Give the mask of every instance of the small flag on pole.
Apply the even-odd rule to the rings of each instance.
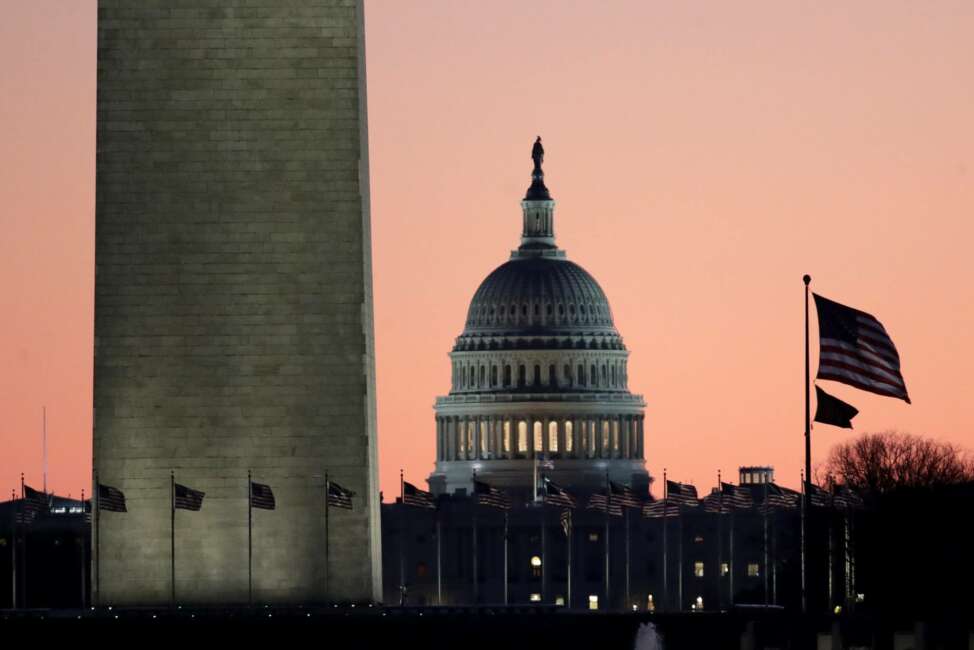
[[[270,486],[269,485],[251,482],[251,492],[250,501],[253,508],[272,510],[276,509],[276,501]]]
[[[900,359],[895,346],[881,323],[871,315],[813,294],[818,314],[820,338],[820,358],[817,378],[841,382],[869,392],[910,401],[900,369]]]
[[[511,502],[506,493],[483,482],[474,480],[474,491],[477,497],[478,504],[505,510],[511,510]]]
[[[561,526],[565,536],[569,538],[572,524],[572,511],[569,509],[563,509],[560,515],[560,520]]]
[[[844,428],[853,428],[851,420],[860,412],[855,407],[829,394],[815,385],[817,402],[814,421]]]
[[[411,506],[429,509],[436,509],[435,499],[431,493],[420,489],[408,482],[403,482],[403,504]]]
[[[609,514],[613,516],[622,516],[622,504],[613,499],[607,500],[604,490],[599,492],[592,494],[589,499],[586,509],[593,510],[597,510],[603,512],[608,508]]]
[[[576,508],[575,500],[568,492],[545,477],[543,481],[542,490],[543,503],[559,506],[566,508]]]
[[[98,483],[98,497],[97,502],[99,510],[111,512],[127,512],[125,496],[123,492],[116,488]]]
[[[725,506],[729,505],[736,509],[747,509],[753,507],[753,500],[751,492],[745,487],[722,482],[721,487],[723,494],[723,502]]]
[[[630,487],[611,481],[610,480],[611,497],[612,503],[618,503],[625,507],[636,508],[641,508],[643,504],[642,501]]]
[[[679,515],[679,508],[677,504],[673,503],[667,503],[665,499],[644,503],[642,510],[642,516],[646,518],[655,518],[674,517]]]
[[[174,507],[177,509],[182,509],[194,511],[200,511],[205,494],[204,492],[192,489],[177,483],[174,486]]]
[[[762,512],[779,508],[784,509],[792,509],[798,506],[801,497],[800,493],[778,486],[773,483],[767,484],[767,498],[764,504],[762,504]]]
[[[353,505],[352,498],[356,494],[352,491],[347,489],[330,480],[327,487],[327,506],[345,509],[353,510]]]
[[[729,514],[733,508],[728,500],[723,498],[722,494],[718,488],[714,488],[711,493],[702,499],[704,512],[718,514]]]
[[[697,491],[695,486],[667,480],[667,499],[673,503],[682,506],[694,507],[699,505]]]

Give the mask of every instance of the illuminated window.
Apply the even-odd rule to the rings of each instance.
[[[694,561],[694,576],[699,578],[704,577],[704,562],[700,561]]]
[[[530,562],[533,577],[538,578],[542,577],[542,559],[536,555],[531,557]]]
[[[559,452],[557,421],[550,421],[548,425],[548,433],[549,443],[548,447],[550,452],[555,453]]]
[[[511,451],[511,423],[508,419],[503,422],[503,451],[505,456],[509,455]]]
[[[518,423],[517,442],[518,448],[518,452],[520,455],[524,455],[528,452],[527,439],[527,422],[521,419]]]
[[[655,604],[653,594],[648,594],[647,599],[647,611],[655,611]]]
[[[620,454],[620,432],[618,419],[613,418],[612,423],[612,456],[617,458]]]
[[[703,610],[704,606],[703,599],[701,596],[698,596],[694,605],[694,608],[698,611]]]
[[[596,532],[591,532],[588,534],[588,538],[590,542],[598,542],[599,540],[599,534]]]
[[[541,594],[539,593],[532,593],[529,598],[531,602],[540,602],[541,600]]]
[[[608,420],[602,420],[602,440],[601,449],[602,453],[601,457],[605,458],[609,457],[610,429]]]
[[[725,562],[721,563],[721,576],[727,576],[730,572],[729,568],[729,564]]]
[[[699,535],[696,535],[694,538],[694,543],[702,543],[704,540],[703,536]]]
[[[542,422],[535,421],[533,425],[533,449],[536,455],[542,453],[543,449],[542,445],[543,443],[542,434],[543,436],[542,426]]]
[[[747,566],[747,577],[756,577],[760,576],[760,569],[758,563],[749,563]]]
[[[588,595],[589,610],[598,610],[599,606],[598,605],[598,595]]]
[[[472,460],[476,455],[476,449],[474,441],[476,422],[472,421],[468,421],[466,427],[466,432],[467,440],[466,442],[467,458]]]
[[[481,420],[480,425],[480,458],[488,458],[488,442],[489,438],[487,424],[486,420]]]
[[[555,604],[558,606],[564,606],[565,604],[565,600],[564,596],[556,596],[555,600]]]
[[[566,454],[570,454],[574,451],[573,430],[573,422],[567,419],[564,424],[565,432],[565,450]]]
[[[596,422],[593,420],[589,420],[587,424],[588,438],[588,457],[593,458],[597,455],[596,432]]]

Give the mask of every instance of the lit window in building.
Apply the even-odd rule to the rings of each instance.
[[[696,535],[694,538],[694,543],[702,543],[704,540],[703,536],[699,535]]]
[[[588,422],[588,457],[593,458],[597,455],[596,430],[596,423],[593,419]]]
[[[530,562],[533,577],[539,578],[542,574],[542,560],[540,556],[535,555],[531,557]]]
[[[695,601],[694,608],[698,611],[703,610],[704,606],[703,599],[701,596],[698,596]]]
[[[504,420],[503,425],[503,452],[505,456],[509,455],[511,450],[511,424],[509,420]]]
[[[647,599],[647,611],[655,611],[655,604],[653,594],[648,594]]]
[[[466,430],[467,440],[466,447],[469,459],[473,459],[476,454],[476,449],[474,441],[474,438],[476,422],[470,421],[467,424]]]
[[[748,563],[747,568],[747,573],[748,577],[756,577],[760,576],[760,568],[758,563]]]
[[[540,602],[541,600],[541,594],[539,593],[532,593],[529,598],[531,602]]]
[[[619,420],[614,418],[612,421],[612,454],[615,458],[620,455],[620,437]]]
[[[599,600],[597,595],[588,595],[589,610],[599,610],[598,601]]]
[[[564,606],[565,604],[565,600],[564,596],[556,596],[555,600],[555,604],[558,606]]]
[[[488,426],[486,421],[480,421],[480,446],[481,458],[488,458],[488,440],[489,442]]]
[[[588,534],[588,538],[590,542],[598,542],[599,540],[599,534],[596,532],[591,532]]]
[[[721,562],[721,576],[727,576],[729,573],[729,565],[727,562],[723,562],[722,564]]]
[[[694,561],[694,576],[699,578],[704,577],[704,562],[700,561]]]
[[[526,454],[528,450],[527,441],[527,425],[526,421],[522,420],[518,422],[517,440],[518,450],[518,454]]]
[[[607,458],[609,454],[610,433],[609,424],[608,420],[603,420],[602,425],[602,457]]]
[[[543,441],[542,436],[543,434],[541,422],[536,421],[533,425],[533,450],[537,455],[543,452]]]
[[[558,430],[557,421],[550,421],[548,425],[548,429],[549,443],[548,447],[550,452],[555,453],[559,452],[558,435]]]

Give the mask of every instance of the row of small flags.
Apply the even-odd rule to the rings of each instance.
[[[200,512],[206,492],[193,489],[181,484],[173,483],[173,508]],[[97,504],[100,510],[123,513],[127,512],[126,497],[120,489],[99,483]],[[271,486],[250,481],[250,507],[259,509],[276,510],[276,501]],[[328,506],[351,510],[353,506],[352,499],[356,493],[332,481],[328,481],[326,502]],[[25,485],[25,496],[30,500],[28,489]]]
[[[607,512],[613,516],[623,516],[623,508],[639,509],[645,518],[678,516],[684,508],[702,507],[706,513],[720,513],[751,509],[755,506],[751,490],[742,486],[721,482],[720,488],[701,500],[694,485],[667,480],[667,494],[666,498],[645,502],[627,486],[611,481],[609,487],[590,496],[586,509]],[[847,509],[863,507],[862,498],[847,486],[837,486],[835,494],[811,483],[810,501],[813,506]],[[561,523],[567,534],[571,519],[569,511],[577,507],[576,499],[565,489],[543,476],[540,489],[541,501],[548,505],[563,508]],[[799,506],[801,496],[799,492],[770,483],[764,486],[765,497],[759,511],[765,512],[777,509],[793,509]],[[511,510],[511,500],[503,491],[479,480],[474,480],[474,493],[478,504],[503,510]],[[403,482],[403,505],[436,510],[436,501],[433,495],[408,482]]]

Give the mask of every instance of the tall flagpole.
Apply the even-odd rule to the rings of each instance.
[[[399,557],[400,597],[400,606],[405,606],[405,551],[404,546],[406,541],[405,528],[407,521],[405,514],[404,491],[404,477],[403,470],[400,468],[400,483],[401,489],[400,506]]]
[[[722,561],[723,557],[722,546],[723,541],[722,534],[722,523],[724,514],[722,496],[722,485],[721,470],[717,469],[718,481],[717,487],[718,491],[717,544],[717,569],[716,573],[717,581],[717,598],[718,600],[717,607],[718,612],[722,610]]]
[[[669,610],[670,606],[668,583],[667,524],[668,514],[668,506],[667,471],[664,466],[664,483],[662,535],[663,567],[662,565],[663,588],[664,595],[663,602],[664,610]]]
[[[11,501],[14,507],[11,509],[12,517],[12,526],[13,536],[11,548],[11,574],[12,596],[12,608],[17,610],[17,552],[16,552],[18,540],[17,530],[18,528],[18,515],[22,504],[16,501],[15,491],[12,488]]]
[[[472,565],[473,587],[473,601],[475,605],[479,602],[478,568],[478,544],[477,546],[478,523],[477,519],[479,508],[478,499],[476,496],[476,469],[472,474],[474,483],[473,488],[474,497],[472,505],[473,510],[472,523]]]
[[[546,553],[545,509],[545,502],[541,501],[538,508],[540,521],[541,549],[541,593],[542,603],[545,603],[547,598],[547,564],[549,559]]]
[[[100,489],[98,481],[98,474],[97,469],[93,471],[94,487],[94,499],[95,511],[94,515],[95,523],[95,580],[93,599],[93,605],[98,606],[101,600],[100,585]]]
[[[170,487],[171,507],[171,607],[175,606],[176,597],[175,574],[175,495],[174,471],[171,470],[171,483]]]
[[[442,526],[438,508],[434,514],[436,530],[436,559],[437,581],[437,605],[443,605],[442,596]]]
[[[253,493],[252,472],[248,468],[248,485],[247,492],[248,514],[248,600],[249,606],[253,607],[253,592],[252,569],[252,538],[253,518],[252,497]]]
[[[683,585],[684,581],[683,550],[683,544],[684,528],[682,512],[682,502],[677,503],[678,523],[678,555],[677,559],[678,569],[677,580],[678,578],[678,606],[677,611],[682,611],[683,603]]]
[[[607,610],[611,608],[610,585],[610,572],[611,568],[610,557],[610,524],[611,494],[608,471],[606,471],[605,478],[606,501],[605,514],[605,539],[604,543],[605,555],[605,577],[604,584],[606,607]]]
[[[509,541],[508,537],[509,521],[509,512],[505,510],[504,515],[503,534],[504,556],[503,566],[504,576],[504,602],[505,606],[509,604]]]
[[[86,544],[87,540],[85,536],[80,537],[81,547],[81,597],[82,609],[87,609],[87,592],[86,587],[87,577],[86,573],[87,569],[87,553]],[[82,487],[81,494],[81,506],[83,518],[85,514],[85,491]]]
[[[566,605],[569,610],[572,606],[572,558],[574,530],[573,513],[573,509],[568,509],[567,554],[567,576]]]
[[[47,494],[47,483],[48,465],[47,442],[46,410],[46,405],[42,407],[43,429],[43,491],[46,498]]]
[[[325,517],[324,517],[325,531],[325,601],[329,603],[330,589],[330,533],[329,526],[330,522],[329,518],[330,500],[330,481],[327,469],[325,472]]]
[[[801,596],[803,613],[807,613],[808,598],[807,589],[807,557],[808,519],[806,513],[808,509],[809,490],[805,487],[805,481],[811,481],[811,426],[810,401],[809,318],[809,285],[812,278],[806,274],[803,278],[805,289],[805,409],[805,471],[802,484],[803,490],[803,498],[801,542]]]
[[[28,557],[28,534],[30,529],[27,527],[23,527],[23,551],[21,559],[22,565],[22,582],[23,586],[22,593],[21,606],[26,609],[28,606],[28,567],[27,561]],[[25,485],[24,474],[21,473],[21,510],[22,514],[25,496]],[[33,513],[30,520],[33,521]]]
[[[768,537],[768,483],[766,479],[764,482],[764,501],[763,532],[763,537],[764,589],[764,603],[768,606],[769,600],[769,560]]]
[[[625,520],[625,550],[626,566],[625,585],[626,601],[624,606],[627,610],[632,606],[631,599],[631,541],[630,509],[627,505],[624,510]]]
[[[735,603],[734,579],[735,569],[734,547],[735,529],[735,514],[736,510],[732,508],[730,514],[729,547],[729,603],[732,609]]]

